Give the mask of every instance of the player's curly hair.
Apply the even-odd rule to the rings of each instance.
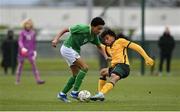
[[[125,35],[121,32],[122,33],[117,34],[117,35],[116,39],[123,38],[130,41],[129,37]]]
[[[125,36],[122,32],[117,35],[116,35],[114,31],[113,31],[109,28],[105,28],[105,30],[101,33],[100,37],[103,39],[106,35],[109,35],[115,37],[115,39],[123,38],[127,40],[129,40],[129,39],[126,35]]]
[[[116,35],[111,29],[107,28],[105,28],[103,32],[102,32],[100,36],[102,39],[107,35],[109,35],[115,37],[116,40]]]
[[[105,24],[104,20],[100,17],[97,17],[93,18],[91,22],[91,26],[106,25]]]
[[[116,35],[112,30],[106,27],[100,35],[100,38],[99,38],[101,42],[101,43],[105,45],[104,38],[106,35],[110,35],[114,37],[115,37],[115,40],[117,36]]]

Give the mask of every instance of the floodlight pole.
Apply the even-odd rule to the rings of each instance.
[[[87,4],[88,12],[88,19],[87,23],[89,24],[91,21],[93,15],[92,14],[93,2],[93,0],[87,0]]]
[[[146,0],[141,0],[141,33],[142,31],[141,38],[141,45],[144,49],[145,43],[145,35],[144,31],[145,21],[145,6]],[[144,60],[145,59],[141,58],[141,75],[144,75],[145,73],[145,66],[144,68],[145,64],[144,66]]]
[[[124,27],[124,9],[125,1],[123,0],[119,0],[120,12],[120,17],[119,15],[121,28],[123,29],[123,32],[125,28]]]

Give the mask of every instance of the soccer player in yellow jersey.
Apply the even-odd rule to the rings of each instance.
[[[115,33],[111,30],[110,29],[106,29],[106,30],[102,32],[101,37],[103,41],[103,43],[107,46],[105,47],[107,52],[111,57],[112,58],[111,62],[111,66],[109,68],[105,68],[101,70],[100,74],[101,74],[98,84],[98,94],[95,94],[97,95],[91,97],[90,99],[94,101],[98,100],[102,101],[105,99],[104,95],[110,91],[118,81],[122,79],[127,77],[129,74],[130,70],[129,66],[129,62],[127,53],[127,49],[129,48],[134,50],[140,54],[145,60],[145,63],[148,65],[152,66],[154,63],[153,59],[150,58],[143,49],[142,47],[137,44],[126,39],[121,37],[117,37]],[[109,76],[110,78],[109,82],[106,82],[106,77]]]

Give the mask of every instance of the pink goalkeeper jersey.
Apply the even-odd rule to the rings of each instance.
[[[18,42],[19,48],[19,52],[23,47],[26,48],[28,50],[28,54],[30,55],[34,53],[32,52],[35,51],[36,43],[36,34],[34,30],[29,30],[29,31],[24,29],[20,32]]]

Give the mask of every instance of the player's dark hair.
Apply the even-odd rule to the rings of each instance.
[[[118,34],[116,38],[116,39],[123,38],[130,41],[129,37],[125,35],[121,32],[121,33]]]
[[[97,17],[93,18],[91,22],[91,26],[106,25],[105,24],[104,20],[100,17]]]
[[[107,35],[108,35],[112,36],[116,38],[116,34],[110,29],[107,28],[102,32],[100,37],[103,38]]]
[[[101,32],[100,39],[101,43],[105,45],[104,38],[107,34],[108,35],[113,36],[116,40],[116,35],[111,29],[107,28],[106,27],[102,33]]]
[[[103,41],[104,39],[103,38],[107,35],[109,35],[115,37],[115,41],[116,40],[120,38],[123,38],[127,40],[131,40],[129,38],[122,33],[120,33],[117,35],[116,36],[115,32],[108,28],[104,28],[106,29],[101,33],[100,38],[101,36],[102,43],[105,43]]]

